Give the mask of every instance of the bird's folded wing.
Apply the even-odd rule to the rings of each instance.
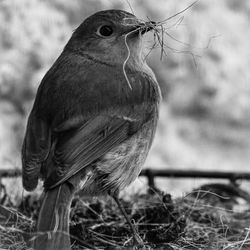
[[[112,149],[127,139],[138,130],[142,123],[138,121],[133,121],[114,116],[99,115],[89,120],[77,129],[75,128],[70,130],[58,132],[57,139],[51,161],[48,167],[51,168],[49,174],[45,180],[44,188],[52,188],[62,183],[89,165],[97,160]]]
[[[36,117],[35,113],[31,113],[28,121],[27,128],[22,149],[22,165],[23,185],[26,190],[30,191],[34,189],[37,185],[38,179],[40,172],[41,165],[46,159],[49,153],[50,147],[50,128],[46,122]]]

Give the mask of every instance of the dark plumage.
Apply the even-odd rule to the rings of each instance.
[[[45,196],[39,218],[38,225],[38,231],[68,231],[68,212],[73,194],[81,189],[83,193],[96,195],[106,193],[115,195],[137,177],[145,160],[153,139],[158,118],[158,109],[160,98],[160,91],[153,73],[142,59],[141,48],[141,36],[139,31],[126,35],[138,27],[139,22],[134,15],[121,10],[109,10],[96,13],[84,21],[75,31],[59,57],[43,79],[38,90],[34,105],[29,117],[22,153],[23,159],[23,184],[25,189],[30,191],[35,188],[39,177],[44,179]],[[38,237],[34,249],[69,249],[69,243],[55,237],[50,243],[46,236]],[[103,24],[111,27],[113,32],[111,36],[103,37],[98,33]],[[123,72],[123,64],[128,54],[125,39],[130,49],[130,57],[125,66],[125,72],[129,80],[129,85]],[[66,220],[59,220],[59,230],[55,229],[56,220],[55,213]],[[43,219],[50,217],[50,223]],[[44,244],[48,248],[38,246]]]

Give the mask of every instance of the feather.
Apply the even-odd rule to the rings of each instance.
[[[45,191],[41,207],[37,224],[37,230],[38,234],[35,238],[34,243],[34,249],[39,250],[66,250],[70,249],[69,224],[69,219],[70,205],[74,194],[74,190],[72,188],[68,183],[64,183],[64,184],[52,190]]]
[[[77,173],[97,160],[112,149],[130,137],[130,127],[135,123],[140,123],[137,121],[133,121],[133,122],[116,117],[112,117],[100,115],[90,120],[78,129],[62,132],[59,133],[53,154],[49,163],[50,169],[44,185],[47,188],[54,188],[73,176]],[[137,125],[132,127],[138,127]]]
[[[25,189],[29,191],[33,190],[37,186],[38,178],[40,174],[41,165],[46,159],[49,153],[50,147],[50,130],[48,124],[42,120],[36,117],[36,116],[32,111],[28,120],[26,133],[22,149],[22,166],[23,184]]]

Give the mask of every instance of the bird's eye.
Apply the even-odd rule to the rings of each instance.
[[[112,35],[113,33],[113,31],[112,27],[108,25],[104,25],[104,26],[99,27],[97,31],[97,34],[103,37],[108,37]]]

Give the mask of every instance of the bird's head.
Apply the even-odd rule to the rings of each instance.
[[[82,53],[88,54],[102,60],[116,64],[123,63],[130,52],[130,61],[133,63],[140,63],[142,55],[142,35],[153,28],[155,24],[152,22],[140,22],[133,14],[120,10],[107,10],[98,12],[87,18],[74,32],[66,47]]]

